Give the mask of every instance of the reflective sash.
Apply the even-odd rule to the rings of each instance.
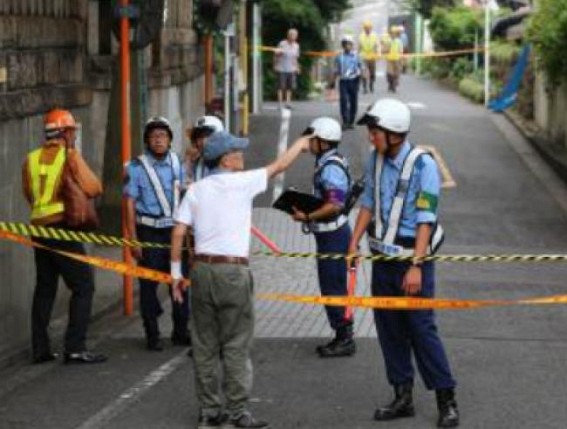
[[[375,237],[369,237],[369,245],[372,250],[392,256],[411,256],[413,253],[413,249],[406,249],[394,243],[397,236],[402,215],[404,205],[409,189],[412,173],[418,158],[428,152],[420,148],[415,147],[411,149],[404,162],[399,180],[397,186],[397,191],[390,211],[387,228],[385,232],[382,220],[380,195],[381,191],[381,178],[383,169],[384,159],[383,155],[377,153],[375,176]],[[439,248],[443,241],[444,237],[444,232],[440,225],[435,224],[430,239],[429,253],[434,253]]]
[[[170,152],[169,155],[171,162],[174,176],[173,191],[173,208],[166,195],[163,185],[157,173],[150,162],[150,160],[147,155],[143,154],[138,157],[138,158],[147,174],[162,211],[163,217],[171,220],[174,210],[179,206],[180,194],[180,181],[181,167],[179,159],[176,154]]]
[[[341,214],[335,219],[317,222],[314,221],[309,223],[309,229],[313,232],[329,232],[337,230],[343,226],[344,224],[348,222],[348,216]],[[347,177],[347,183],[350,192],[351,182],[351,178],[349,168],[345,158],[337,153],[335,153],[328,158],[325,163],[318,168],[315,173],[315,183],[320,185],[320,177],[325,166],[332,164],[338,165],[344,172]]]
[[[37,149],[29,154],[28,159],[28,164],[30,175],[33,200],[31,219],[34,220],[45,217],[64,212],[64,206],[63,202],[53,202],[55,191],[55,186],[62,174],[65,161],[65,148],[61,147],[58,151],[56,156],[52,164],[45,164],[41,163],[42,148]],[[41,191],[42,176],[45,177],[43,193]]]
[[[200,157],[194,165],[194,168],[193,181],[198,181],[204,178],[205,176],[205,168],[204,161]]]

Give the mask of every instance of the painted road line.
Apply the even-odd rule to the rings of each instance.
[[[442,188],[453,188],[457,186],[457,185],[449,169],[447,164],[442,156],[440,152],[436,147],[427,145],[420,145],[418,146],[430,152],[433,156],[439,166],[441,173],[443,181],[442,182]]]
[[[413,101],[405,103],[411,108],[414,109],[426,109],[427,107],[424,103]]]
[[[281,121],[279,137],[278,144],[278,158],[284,153],[287,148],[288,142],[289,128],[291,116],[291,110],[287,108],[282,108],[281,113]],[[276,176],[274,187],[273,196],[273,201],[276,201],[283,191],[284,182],[285,178],[285,173],[282,173]]]
[[[153,387],[165,379],[183,364],[187,364],[188,361],[186,349],[173,358],[149,374],[142,380],[133,386],[123,392],[112,402],[107,405],[80,425],[75,429],[97,429],[106,427],[109,421],[110,421],[139,399],[144,394]]]

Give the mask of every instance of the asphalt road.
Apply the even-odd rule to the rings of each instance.
[[[445,160],[457,186],[444,191],[441,206],[441,219],[448,233],[443,253],[567,253],[566,185],[558,181],[505,119],[491,114],[431,82],[403,76],[399,97],[413,106],[414,121],[410,138],[414,143],[434,146]],[[116,312],[96,321],[90,333],[95,347],[112,357],[107,364],[90,367],[66,367],[57,362],[36,367],[21,361],[0,374],[0,429],[192,428],[197,414],[192,377],[192,364],[182,349],[169,347],[162,353],[154,354],[144,351],[140,319],[125,319]],[[566,427],[567,313],[565,306],[512,306],[478,310],[438,312],[438,321],[459,386],[458,395],[463,428],[562,428]],[[321,309],[285,303],[276,316],[267,306],[259,315],[258,325],[264,327],[254,349],[255,383],[251,408],[260,416],[269,420],[274,428],[422,428],[435,426],[436,412],[433,395],[417,380],[416,390],[417,417],[381,425],[372,421],[373,408],[391,398],[369,313],[359,320],[368,324],[368,330],[359,330],[359,352],[354,358],[323,361],[316,358],[312,350],[322,339],[282,325],[309,312],[323,327],[325,323]],[[473,299],[510,299],[566,293],[565,263],[439,263],[437,296]],[[253,118],[251,131],[252,145],[246,162],[250,168],[264,165],[276,156],[280,113],[269,104],[263,114]],[[313,291],[317,289],[313,275],[304,276],[307,265],[280,265],[281,275],[262,257],[253,263],[258,275],[258,288],[277,285],[282,275],[300,281]],[[294,104],[289,140],[298,135],[314,117],[321,115],[339,116],[337,103],[323,101]],[[347,132],[341,148],[350,159],[355,175],[360,175],[368,150],[364,128]],[[272,188],[256,201],[256,213],[262,213],[281,239],[288,239],[290,251],[299,232],[271,214]],[[285,174],[285,184],[309,190],[314,159],[306,154]],[[361,97],[361,110],[373,100],[370,95]],[[385,84],[382,76],[377,90],[383,96]]]

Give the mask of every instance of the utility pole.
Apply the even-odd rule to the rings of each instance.
[[[130,48],[129,33],[130,27],[128,15],[129,0],[120,0],[120,104],[121,132],[121,153],[123,168],[123,174],[126,174],[125,169],[131,157],[130,114]],[[123,282],[124,314],[130,316],[133,312],[133,280],[131,276],[123,275]],[[122,197],[122,235],[127,238],[126,199]],[[123,259],[126,264],[132,265],[132,256],[129,246],[123,246]]]

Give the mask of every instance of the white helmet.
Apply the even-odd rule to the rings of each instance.
[[[341,39],[341,43],[349,43],[354,44],[354,40],[352,36],[347,34],[345,35],[343,35]]]
[[[224,131],[224,126],[222,122],[218,117],[211,115],[206,115],[197,119],[194,125],[195,129],[203,130],[207,130],[213,132]]]
[[[409,107],[404,103],[396,99],[387,98],[376,101],[357,123],[359,125],[367,125],[382,128],[388,131],[403,134],[409,132],[411,120],[411,113]]]
[[[303,135],[313,135],[320,138],[320,139],[335,143],[340,143],[342,137],[342,133],[340,124],[335,119],[328,117],[321,117],[312,121],[309,127],[304,131]]]

